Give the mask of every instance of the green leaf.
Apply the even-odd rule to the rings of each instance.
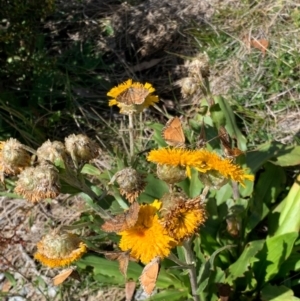
[[[204,186],[200,181],[198,176],[198,172],[196,170],[192,169],[191,170],[191,175],[189,191],[188,195],[191,199],[192,198],[199,196]]]
[[[277,236],[267,238],[262,250],[258,253],[256,257],[259,260],[253,264],[253,268],[255,273],[258,284],[261,286],[275,277],[279,270],[281,265],[290,255],[295,242],[298,236],[298,232],[292,232]]]
[[[296,272],[300,271],[300,258],[299,253],[295,252],[296,253],[292,253],[288,259],[283,262],[278,273],[275,278],[275,279],[280,278],[282,278],[288,275],[291,271]]]
[[[292,166],[299,165],[300,163],[300,146],[294,146],[286,148],[286,152],[284,154],[277,156],[276,155],[276,160],[272,160],[272,163],[283,167],[288,166]]]
[[[252,152],[248,152],[246,156],[246,162],[248,167],[251,168],[252,172],[256,172],[264,163],[273,158],[282,156],[283,155],[290,153],[290,152],[293,148],[294,147],[287,146],[275,141],[271,141],[259,146],[258,145],[258,150]]]
[[[300,228],[300,187],[299,183],[300,179],[300,175],[298,175],[286,198],[285,197],[284,201],[272,212],[273,216],[272,222],[274,223],[274,215],[279,217],[278,221],[276,223],[278,227],[274,235],[280,235],[285,233],[294,232],[299,232]],[[278,215],[279,212],[279,216]]]
[[[264,171],[260,174],[257,180],[255,187],[255,192],[250,206],[251,208],[250,212],[251,212],[245,233],[249,233],[253,229],[266,217],[270,210],[268,206],[275,202],[275,201],[284,188],[284,184],[286,179],[285,174],[282,168],[274,165],[270,163],[266,163]]]
[[[269,284],[267,284],[261,291],[261,300],[264,301],[299,301],[300,299],[294,296],[294,292],[290,289],[289,288],[282,285],[280,286],[276,286]]]
[[[188,298],[188,289],[186,288],[181,290],[171,289],[165,290],[154,295],[145,300],[161,301],[172,300],[177,300],[186,301]]]
[[[220,248],[214,252],[208,260],[201,266],[197,279],[198,287],[197,292],[199,293],[204,291],[207,286],[210,279],[214,273],[215,270],[214,263],[216,256],[221,252],[230,248],[232,248],[236,246],[229,245],[221,248]]]
[[[13,286],[17,285],[16,284],[16,281],[14,277],[11,273],[7,272],[4,272],[4,274],[7,279],[12,285]]]
[[[156,199],[160,199],[163,195],[169,191],[168,185],[163,181],[156,178],[152,175],[150,173],[147,177],[147,185],[144,192],[139,196],[139,198],[142,202],[151,203]]]
[[[232,188],[231,184],[227,183],[227,184],[223,186],[218,190],[217,190],[216,194],[217,206],[219,206],[224,203],[231,197],[232,197]]]
[[[97,255],[91,254],[87,254],[77,262],[78,267],[84,269],[90,266],[93,267],[93,272],[95,276],[95,279],[100,280],[105,282],[103,283],[124,283],[124,278],[119,269],[119,265],[117,261],[111,261]],[[156,284],[156,288],[167,288],[173,286],[179,288],[185,289],[184,283],[173,274],[167,271],[162,267],[161,267],[158,278]],[[127,273],[127,277],[136,280],[139,278],[142,272],[143,268],[142,266],[134,262],[129,262]]]
[[[166,147],[167,145],[163,138],[162,137],[162,130],[164,126],[162,124],[156,123],[147,123],[147,126],[152,129],[154,130],[154,134],[152,135],[152,139],[161,147]]]
[[[85,164],[82,169],[81,172],[82,174],[86,174],[94,176],[101,176],[102,172],[97,168],[94,166],[90,164]]]
[[[221,108],[219,103],[216,103],[210,107],[210,114],[213,121],[216,127],[218,128],[222,126],[225,126],[226,122],[226,118],[224,113]]]
[[[258,260],[257,259],[253,257],[261,250],[263,246],[265,241],[263,240],[256,240],[258,241],[253,241],[247,244],[243,252],[235,263],[232,264],[228,269],[228,276],[226,280],[226,283],[233,285],[235,280],[240,277],[244,276],[245,272],[247,272],[251,263],[252,263]]]
[[[111,261],[99,256],[92,254],[87,254],[78,261],[77,262],[78,266],[83,269],[89,266],[93,267],[93,271],[95,275],[99,274],[103,275],[107,277],[112,277],[111,282],[112,280],[115,284],[115,280],[121,282],[119,283],[124,283],[124,278],[119,269],[119,265],[117,261]],[[128,278],[137,279],[141,274],[142,270],[141,266],[134,262],[129,262],[127,273]]]
[[[239,128],[236,123],[235,116],[230,105],[229,104],[227,100],[220,96],[216,96],[215,98],[214,96],[215,101],[219,104],[221,109],[224,114],[226,120],[226,124],[225,127],[230,137],[237,139],[238,147],[240,149],[244,151],[247,149],[246,143],[247,141],[245,137],[241,132]]]

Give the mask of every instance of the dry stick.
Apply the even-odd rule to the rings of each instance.
[[[128,130],[129,130],[130,146],[130,162],[133,163],[131,162],[134,155],[134,136],[133,119],[133,114],[129,114],[128,117],[129,115],[129,125]]]

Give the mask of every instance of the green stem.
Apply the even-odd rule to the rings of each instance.
[[[191,289],[193,298],[194,301],[201,301],[200,298],[199,294],[197,294],[197,276],[195,266],[195,257],[193,252],[191,248],[191,245],[192,239],[189,239],[185,241],[184,240],[183,247],[185,255],[186,263],[190,266],[189,271],[189,276],[191,285]]]
[[[106,195],[105,191],[102,195],[98,196],[85,182],[85,179],[83,178],[81,174],[77,174],[77,176],[66,166],[65,172],[64,174],[60,173],[60,176],[64,181],[72,186],[77,188],[87,195],[93,200],[99,201]],[[89,207],[90,206],[99,213],[100,216],[104,219],[110,219],[111,217],[104,209],[96,204],[92,203],[94,204],[89,203]]]
[[[132,164],[132,160],[134,155],[134,135],[133,118],[133,114],[129,114],[128,117],[129,115],[129,124],[128,128],[129,132],[130,148],[130,161]]]

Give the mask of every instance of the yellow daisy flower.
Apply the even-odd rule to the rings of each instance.
[[[34,258],[50,268],[61,267],[69,265],[80,258],[87,250],[86,245],[81,241],[79,237],[73,234],[69,233],[57,233],[57,231],[53,231],[53,232],[44,236],[42,240],[37,243],[37,248],[39,250],[35,253]]]
[[[201,204],[201,196],[193,199],[186,199],[181,196],[169,194],[163,197],[162,200],[164,205],[161,210],[162,217],[163,217],[162,221],[165,229],[168,231],[169,235],[177,241],[181,241],[186,238],[189,237],[195,233],[200,225],[204,223],[206,219],[206,213],[204,208]]]
[[[231,160],[222,158],[215,153],[210,152],[204,149],[196,150],[190,150],[174,148],[162,148],[164,149],[153,150],[148,154],[147,160],[158,164],[163,164],[175,166],[183,166],[186,168],[186,172],[189,177],[191,177],[191,168],[194,168],[200,172],[205,173],[211,171],[216,171],[220,173],[223,177],[229,178],[244,185],[244,180],[247,179],[253,181],[255,176],[244,173],[247,172],[238,165],[233,164]]]
[[[125,114],[141,113],[145,109],[159,101],[158,96],[152,95],[155,90],[149,82],[144,84],[137,82],[133,83],[131,78],[125,82],[112,89],[106,94],[114,99],[109,100],[109,106],[117,105],[120,109],[120,113]]]
[[[133,227],[118,233],[118,234],[122,236],[120,241],[119,246],[122,251],[126,251],[130,250],[130,256],[138,260],[145,264],[149,263],[156,256],[163,258],[169,255],[171,249],[174,245],[174,241],[167,233],[160,222],[157,212],[161,204],[158,202],[154,202],[153,204],[141,205],[139,212],[138,220]]]

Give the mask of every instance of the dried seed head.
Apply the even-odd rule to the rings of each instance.
[[[66,152],[64,144],[62,142],[56,141],[51,142],[49,139],[48,141],[44,142],[37,150],[38,161],[40,162],[46,160],[47,160],[53,163],[58,159],[63,160],[66,158]]]
[[[191,96],[196,92],[198,87],[199,87],[199,83],[198,82],[195,78],[191,77],[187,77],[180,80],[181,92],[182,96],[185,98],[189,96]]]
[[[88,162],[88,161],[97,157],[99,149],[96,143],[90,139],[85,135],[81,134],[77,135],[73,134],[65,138],[65,144],[66,150],[71,156],[73,160],[74,161],[80,163]]]
[[[74,234],[68,233],[61,233],[54,231],[48,234],[43,237],[41,241],[37,243],[37,247],[38,251],[33,256],[43,264],[50,267],[56,267],[65,266],[70,264],[80,258],[86,251],[86,247],[78,236]]]
[[[129,201],[131,203],[136,200],[140,193],[144,190],[145,186],[144,176],[134,169],[130,167],[128,167],[116,173],[110,182],[111,184],[115,181],[118,183],[120,191],[121,194],[126,196],[126,197]]]
[[[157,166],[157,174],[158,178],[164,181],[169,184],[172,184],[177,183],[182,181],[187,177],[186,173],[186,169],[179,166],[176,166],[159,164]]]
[[[5,141],[1,142],[0,143],[0,170],[8,175],[13,175],[18,174],[25,168],[29,166],[30,166],[30,160],[31,158],[27,151],[25,150],[23,146],[18,140],[11,138]]]
[[[209,63],[209,59],[206,53],[202,53],[195,57],[189,64],[188,69],[188,73],[189,77],[199,78],[208,78],[210,74]]]
[[[37,167],[31,167],[27,168],[20,174],[14,190],[17,193],[21,195],[28,200],[34,203],[38,202],[46,198],[53,198],[57,197],[60,191],[59,178],[58,172],[55,167],[45,162]]]

